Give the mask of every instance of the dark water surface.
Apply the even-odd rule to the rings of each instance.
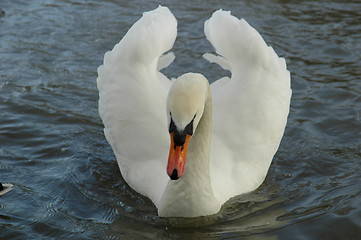
[[[0,0],[0,13],[0,181],[14,184],[14,190],[0,197],[0,239],[258,239],[361,239],[361,27],[361,1],[294,1],[290,0],[236,1],[176,1],[56,0],[35,1],[23,0]],[[293,96],[288,124],[284,138],[263,185],[255,192],[230,200],[217,216],[183,221],[175,219],[161,219],[150,201],[136,193],[126,185],[120,174],[114,155],[103,135],[103,127],[97,111],[96,69],[102,62],[104,53],[112,48],[144,11],[156,8],[159,4],[168,5],[177,18],[179,35],[174,48],[177,59],[165,72],[171,78],[190,71],[201,72],[212,82],[225,73],[201,58],[202,53],[213,50],[203,35],[203,22],[217,9],[231,10],[236,17],[243,17],[258,30],[279,55],[285,57],[292,75]]]

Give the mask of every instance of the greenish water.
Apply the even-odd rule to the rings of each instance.
[[[44,1],[2,0],[0,4],[0,94],[0,181],[14,184],[14,190],[0,197],[0,239],[258,239],[361,239],[361,31],[361,3],[357,1],[223,1],[144,1],[48,0]],[[226,73],[202,59],[202,53],[213,50],[203,35],[203,23],[217,9],[231,10],[235,16],[244,18],[262,34],[268,44],[272,45],[278,54],[286,58],[292,77],[293,96],[287,129],[279,150],[274,159],[264,184],[254,192],[235,198],[228,202],[217,216],[190,220],[160,219],[151,201],[135,193],[122,179],[113,152],[103,136],[103,127],[97,111],[96,69],[102,63],[103,55],[115,45],[143,12],[156,8],[160,4],[168,6],[178,20],[178,36],[173,50],[176,55],[176,61],[163,72],[170,78],[186,72],[200,72],[213,82]]]

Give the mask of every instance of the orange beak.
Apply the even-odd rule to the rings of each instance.
[[[183,145],[181,146],[176,146],[174,142],[174,133],[170,133],[170,137],[171,141],[167,168],[167,173],[171,179],[172,180],[176,180],[180,178],[184,173],[186,161],[187,152],[189,140],[191,139],[191,135],[187,134],[186,139]]]

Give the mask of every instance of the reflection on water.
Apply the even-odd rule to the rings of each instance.
[[[0,239],[7,239],[209,239],[291,239],[341,239],[361,239],[361,163],[361,104],[361,65],[361,28],[358,2],[292,1],[229,1],[220,3],[216,1],[141,1],[49,0],[45,1],[5,0],[0,2],[0,51],[1,55],[0,90],[0,182],[14,184],[14,190],[0,197]],[[169,6],[179,20],[178,35],[174,49],[176,60],[165,72],[170,78],[191,71],[203,73],[211,82],[228,73],[201,59],[203,53],[212,50],[203,33],[203,22],[217,9],[231,10],[234,15],[243,17],[259,31],[278,54],[286,58],[292,75],[293,96],[289,120],[284,139],[264,183],[255,192],[231,199],[216,216],[193,219],[165,219],[157,217],[157,212],[151,201],[134,192],[122,179],[113,154],[103,135],[101,122],[97,110],[96,68],[101,64],[104,53],[112,48],[144,11],[156,8],[160,3]]]
[[[258,234],[282,228],[287,221],[280,221],[276,219],[287,211],[279,207],[283,201],[278,199],[271,200],[266,196],[262,196],[262,193],[257,191],[249,195],[238,198],[232,199],[228,204],[224,206],[219,214],[211,216],[190,219],[184,218],[156,218],[158,217],[146,218],[142,214],[137,217],[131,216],[122,216],[112,223],[110,228],[107,230],[107,234],[118,237],[122,236],[131,239],[143,237],[149,239],[171,239],[180,237],[186,239],[208,239],[213,237],[222,236],[229,238],[236,238],[242,236],[242,239],[254,239],[254,235],[259,237],[256,239],[277,239],[276,235],[270,236],[263,236]],[[139,231],[139,226],[141,226],[142,231]],[[130,217],[134,221],[128,221]]]

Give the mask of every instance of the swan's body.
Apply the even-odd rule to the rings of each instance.
[[[220,65],[233,73],[231,78],[223,78],[210,85],[202,75],[191,73],[183,75],[172,83],[159,70],[169,65],[175,59],[172,54],[162,55],[172,47],[176,37],[177,22],[167,7],[160,7],[155,10],[147,13],[132,27],[121,41],[111,52],[106,53],[103,64],[98,70],[98,86],[100,94],[99,110],[105,127],[104,132],[115,153],[123,177],[132,188],[151,199],[158,209],[159,215],[168,217],[194,217],[214,214],[218,212],[224,202],[234,196],[254,190],[262,183],[282,137],[288,116],[291,93],[290,84],[290,76],[283,58],[279,58],[271,48],[267,46],[260,35],[245,20],[240,20],[221,10],[215,12],[205,24],[205,34],[220,56],[204,55],[207,59]],[[188,149],[183,158],[183,148]],[[184,168],[183,159],[187,159]]]
[[[7,193],[13,189],[13,185],[8,183],[6,184],[7,183],[2,184],[0,181],[0,196],[1,196]]]

